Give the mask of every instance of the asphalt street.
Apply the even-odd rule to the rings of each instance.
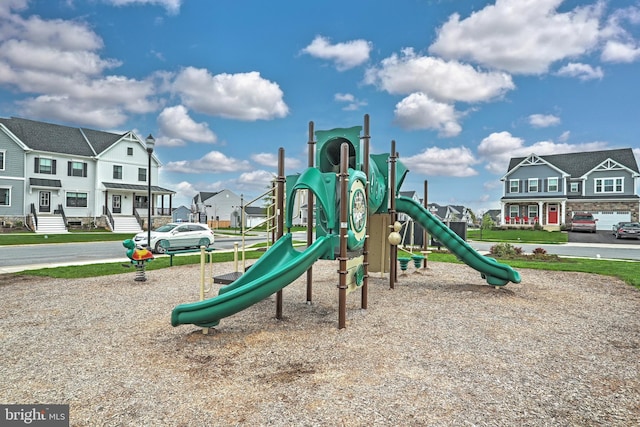
[[[130,262],[126,255],[126,250],[119,241],[110,242],[77,243],[7,246],[0,246],[0,274],[64,265],[78,265],[102,262]],[[551,254],[567,257],[581,257],[607,259],[630,260],[640,261],[640,240],[617,240],[609,232],[599,232],[595,234],[587,233],[570,233],[569,238],[570,242],[566,244],[513,244],[522,248],[525,253],[530,253],[535,249],[541,247]],[[213,247],[221,251],[233,249],[235,243],[241,244],[239,236],[217,236]],[[483,253],[488,252],[495,243],[470,241],[470,246]],[[245,239],[245,243],[249,244],[264,241],[265,236],[254,236]],[[297,233],[295,238],[299,240],[306,240],[306,233]]]

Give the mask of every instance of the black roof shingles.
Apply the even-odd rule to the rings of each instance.
[[[537,156],[563,171],[567,173],[572,177],[580,177],[608,159],[610,159],[628,168],[637,173],[640,173],[638,166],[631,148],[620,149],[573,153]],[[508,171],[511,171],[529,156],[526,157],[512,158],[509,164]]]
[[[77,128],[13,117],[11,118],[0,118],[0,122],[5,126],[28,147],[32,150],[89,157],[99,154],[120,139],[122,135],[101,131],[82,128]]]

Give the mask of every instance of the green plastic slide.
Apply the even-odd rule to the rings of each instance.
[[[424,207],[414,200],[406,197],[401,196],[396,198],[396,211],[405,213],[424,227],[428,233],[432,235],[460,259],[475,270],[479,271],[488,284],[495,286],[503,286],[510,282],[519,283],[521,279],[520,274],[509,266],[504,264],[498,263],[495,259],[481,255],[471,247],[467,243],[448,227],[433,215]]]
[[[254,264],[238,279],[231,284],[221,289],[218,296],[206,300],[178,305],[173,309],[171,319],[172,326],[177,326],[181,324],[194,324],[201,327],[212,327],[218,325],[221,319],[232,315],[243,310],[275,293],[288,285],[305,272],[313,263],[326,254],[332,247],[331,236],[326,236],[318,239],[304,251],[298,251],[293,247],[292,236],[289,232],[283,236]]]

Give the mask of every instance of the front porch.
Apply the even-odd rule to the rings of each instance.
[[[507,228],[536,228],[540,227],[545,230],[552,231],[558,231],[562,229],[563,221],[566,211],[566,200],[558,199],[541,201],[539,200],[523,199],[503,200],[501,202],[501,226]]]

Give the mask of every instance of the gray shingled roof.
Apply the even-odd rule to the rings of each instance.
[[[38,151],[66,154],[90,157],[100,153],[124,136],[122,135],[82,128],[77,128],[13,117],[8,119],[0,117],[0,122],[4,125],[29,148]]]
[[[127,184],[121,183],[103,182],[102,184],[108,189],[117,189],[132,190],[144,192],[148,192],[148,185]],[[175,194],[175,191],[170,190],[162,187],[152,185],[151,188],[153,192],[164,193],[168,193]]]
[[[606,160],[610,159],[632,170],[637,173],[640,173],[635,157],[631,148],[621,149],[585,152],[537,156],[574,177],[578,177],[582,176]],[[512,158],[508,167],[508,171],[512,170],[528,157]]]

